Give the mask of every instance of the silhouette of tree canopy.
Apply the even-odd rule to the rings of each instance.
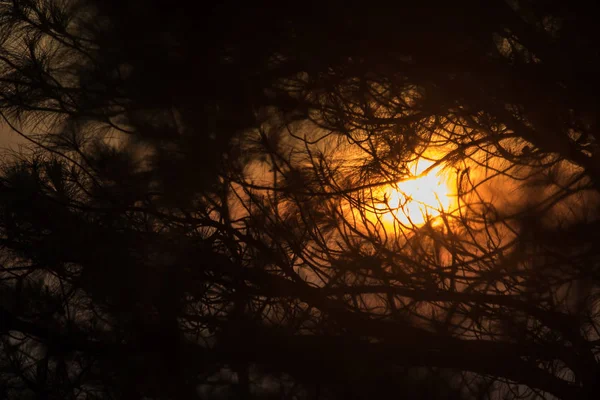
[[[598,398],[600,335],[600,248],[599,244],[600,154],[596,137],[600,62],[593,9],[577,2],[514,0],[403,3],[391,10],[354,2],[287,3],[264,1],[245,6],[226,1],[200,7],[163,1],[16,0],[0,2],[0,114],[4,125],[27,140],[21,151],[4,155],[0,177],[0,397],[58,399],[315,398]],[[412,177],[411,164],[426,157],[451,176],[456,205],[420,225],[394,216],[383,189]]]

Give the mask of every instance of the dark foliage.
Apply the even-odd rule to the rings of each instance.
[[[19,154],[4,154],[0,176],[0,398],[76,399],[299,398],[315,399],[442,398],[598,398],[600,330],[598,212],[600,193],[600,157],[597,140],[600,55],[593,10],[575,2],[526,0],[505,1],[411,2],[390,9],[357,2],[302,3],[268,2],[243,6],[230,1],[201,6],[163,1],[14,0],[0,2],[0,116],[6,129],[19,133],[28,144]],[[389,199],[380,190],[412,176],[411,164],[426,156],[451,175],[456,205],[429,222],[411,224],[384,211]]]

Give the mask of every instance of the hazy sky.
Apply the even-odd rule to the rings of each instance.
[[[8,127],[7,128],[6,124],[0,123],[0,155],[6,148],[11,148],[16,149],[19,143],[23,143],[24,139],[22,138]]]

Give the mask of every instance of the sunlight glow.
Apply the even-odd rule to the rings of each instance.
[[[433,219],[451,207],[452,196],[448,187],[449,180],[441,165],[424,173],[435,162],[423,159],[419,159],[409,168],[414,177],[389,187],[384,190],[382,202],[376,206],[383,222],[387,224],[398,222],[406,226],[419,226]]]

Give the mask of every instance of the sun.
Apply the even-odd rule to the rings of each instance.
[[[383,192],[382,201],[376,205],[377,211],[384,223],[400,223],[405,226],[419,226],[438,217],[441,213],[450,209],[453,197],[449,189],[449,178],[442,166],[431,168],[436,162],[424,159],[420,159],[409,166],[412,177],[385,188]]]

